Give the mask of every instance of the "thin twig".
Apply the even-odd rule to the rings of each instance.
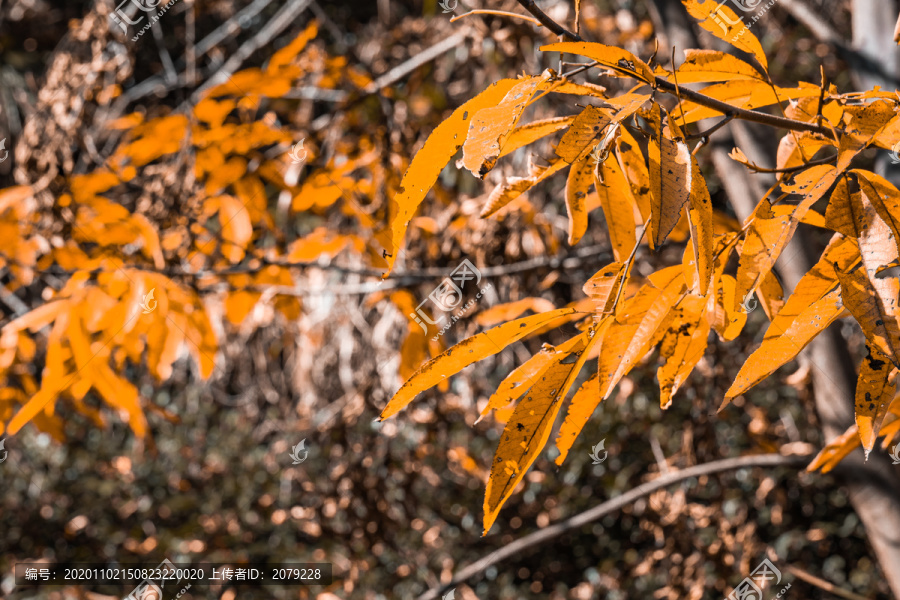
[[[525,20],[539,26],[542,24],[534,18],[519,14],[505,11],[485,9],[476,9],[460,15],[455,16],[450,19],[451,23],[468,16],[479,14],[485,14],[501,16],[506,16]]]
[[[785,570],[796,577],[824,590],[829,593],[850,600],[868,600],[862,596],[841,588],[828,581],[813,575],[804,570],[792,565],[786,565]]]
[[[466,39],[469,31],[461,31],[447,38],[423,51],[416,54],[408,60],[387,72],[371,83],[365,90],[366,94],[373,94],[391,85],[409,73],[459,45]]]
[[[722,101],[713,98],[687,88],[680,88],[680,94],[692,102],[718,111],[724,114],[734,114],[736,118],[795,131],[809,131],[830,137],[834,134],[832,130],[817,125],[747,109],[739,108]],[[668,93],[674,93],[676,89],[674,84],[661,77],[656,77],[655,81],[657,88]]]
[[[657,76],[654,82],[656,88],[668,93],[680,94],[689,100],[706,107],[711,108],[725,114],[732,114],[741,119],[796,131],[809,131],[827,136],[833,136],[832,130],[813,124],[737,107],[686,88],[681,90],[676,85],[664,78]],[[534,0],[518,0],[520,4],[533,15],[546,27],[556,34],[568,38],[572,41],[585,41],[583,38],[569,31],[554,21],[535,5]],[[585,66],[565,75],[570,76],[589,67]]]
[[[553,20],[537,6],[533,0],[518,0],[519,4],[528,11],[543,25],[552,31],[555,35],[567,37],[573,41],[586,41],[580,36],[571,32]]]
[[[352,294],[364,294],[384,288],[376,284],[387,280],[391,288],[417,284],[424,281],[444,279],[450,267],[441,267],[392,272],[386,280],[382,281],[383,271],[378,269],[348,267],[331,263],[321,263],[317,261],[284,262],[255,258],[252,264],[235,265],[219,269],[205,269],[191,271],[178,267],[155,269],[147,265],[123,265],[123,268],[156,273],[168,276],[180,276],[194,279],[256,273],[272,266],[283,268],[312,268],[377,279],[375,287],[362,284],[337,291],[333,286],[321,293]],[[612,260],[607,244],[582,247],[567,255],[551,257],[544,256],[508,264],[479,268],[483,277],[500,277],[543,268],[570,270],[584,265]],[[51,267],[41,272],[42,276],[70,276],[77,272],[93,275],[109,272],[109,269],[70,271]],[[278,289],[278,294],[295,296],[314,295],[318,293],[299,290],[291,286],[260,286],[259,291],[274,287]],[[11,259],[10,264],[18,264]]]
[[[735,118],[735,114],[728,114],[720,121],[705,131],[694,134],[687,135],[685,139],[690,140],[708,138],[719,129],[731,121]]]
[[[749,161],[746,163],[738,161],[746,167],[751,170],[758,173],[791,173],[805,169],[809,167],[828,163],[834,161],[838,156],[837,154],[812,161],[793,167],[788,167],[779,169],[771,168],[766,168],[760,167]]]
[[[417,600],[434,600],[444,591],[466,581],[503,560],[527,550],[542,549],[546,550],[548,541],[577,528],[600,519],[610,513],[620,509],[658,490],[691,478],[744,468],[757,467],[800,466],[809,461],[811,455],[795,456],[783,456],[779,454],[765,454],[719,460],[675,471],[632,489],[606,502],[563,521],[525,536],[487,555],[461,570],[449,581],[422,594]]]
[[[244,28],[243,23],[254,17],[267,7],[274,0],[254,0],[252,3],[236,13],[224,23],[196,44],[195,51],[198,57],[202,57],[210,50],[228,37],[231,37]]]

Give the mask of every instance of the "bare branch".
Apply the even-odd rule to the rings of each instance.
[[[755,467],[798,466],[805,464],[812,455],[792,456],[785,456],[778,454],[765,454],[726,459],[694,466],[658,477],[606,502],[554,525],[549,526],[517,540],[491,553],[461,570],[448,582],[430,590],[419,596],[418,600],[434,600],[444,591],[469,579],[501,561],[526,550],[545,548],[548,541],[576,528],[595,521],[660,489],[688,479],[742,468]]]

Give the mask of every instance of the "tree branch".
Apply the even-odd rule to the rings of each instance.
[[[519,4],[533,15],[543,25],[557,35],[566,37],[573,41],[585,41],[582,37],[568,30],[564,27],[553,20],[537,6],[533,0],[518,0]]]
[[[491,553],[461,570],[448,582],[423,593],[417,600],[434,600],[444,591],[469,579],[503,560],[528,549],[538,549],[546,546],[547,541],[584,525],[595,521],[662,488],[688,479],[742,468],[755,467],[795,466],[804,465],[812,455],[794,456],[785,456],[778,454],[764,454],[725,459],[691,467],[664,475],[630,490],[623,494],[568,519],[525,536]]]
[[[796,131],[807,131],[821,134],[830,137],[834,134],[830,129],[814,124],[776,116],[761,112],[736,107],[727,103],[686,88],[681,88],[664,78],[657,76],[654,82],[655,88],[674,95],[677,91],[681,96],[698,104],[718,111],[727,116]],[[554,21],[539,8],[535,4],[533,0],[517,0],[521,5],[533,15],[546,27],[556,34],[567,38],[571,41],[585,41],[582,37],[569,31]],[[566,75],[570,76],[593,66],[601,66],[597,61],[592,64],[581,67]]]

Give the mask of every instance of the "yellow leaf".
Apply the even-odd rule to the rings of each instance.
[[[900,245],[900,191],[888,180],[873,172],[857,169],[850,172],[856,175],[861,191],[872,205],[880,217],[890,228],[896,243]]]
[[[612,122],[613,117],[607,110],[588,105],[575,119],[560,141],[555,153],[568,163],[573,164],[587,156],[591,151],[597,138],[602,134],[604,129]]]
[[[104,400],[113,407],[124,411],[128,414],[130,427],[138,438],[142,438],[146,435],[147,422],[139,404],[138,389],[126,379],[115,374],[104,361],[95,361],[89,367],[86,374],[91,380],[94,388]]]
[[[827,165],[820,165],[809,169],[797,175],[793,184],[784,186],[786,192],[799,194],[803,197],[790,216],[786,215],[777,216],[772,210],[771,205],[766,199],[761,200],[754,214],[741,251],[740,262],[737,274],[737,287],[735,300],[739,303],[756,289],[762,276],[770,271],[796,229],[798,224],[812,205],[825,195],[838,178],[839,172]]]
[[[738,374],[734,382],[727,392],[720,411],[735,397],[743,393],[793,359],[820,333],[826,329],[843,311],[843,306],[838,289],[834,289],[799,314],[784,333],[764,340],[758,349],[748,357]]]
[[[184,138],[188,130],[188,120],[186,115],[172,115],[151,120],[131,131],[134,141],[121,146],[116,153],[131,160],[132,166],[139,167],[145,165],[164,155],[177,152],[181,149]]]
[[[722,339],[728,341],[735,339],[740,333],[747,320],[747,313],[742,309],[735,310],[735,305],[740,305],[741,301],[735,302],[735,293],[736,283],[734,278],[729,275],[721,275],[720,283],[716,296],[717,301],[715,313],[712,317],[712,326]]]
[[[683,208],[690,198],[692,187],[692,159],[689,147],[685,142],[667,137],[660,130],[660,108],[655,103],[651,111],[651,117],[654,121],[654,131],[658,136],[651,138],[649,144],[649,173],[651,193],[651,217],[649,227],[651,237],[656,248],[662,245],[679,220]]]
[[[560,130],[569,127],[577,117],[573,116],[564,116],[545,119],[518,126],[510,133],[502,147],[500,157],[506,156],[514,151]]]
[[[860,325],[870,345],[895,365],[900,364],[900,326],[897,315],[897,298],[900,293],[900,283],[894,278],[876,279],[880,285],[876,289],[866,273],[859,269],[855,269],[847,273],[837,271],[843,303]]]
[[[119,177],[106,169],[104,169],[85,175],[75,175],[70,178],[70,186],[74,200],[78,203],[83,203],[88,201],[98,194],[105,192],[120,183]]]
[[[696,300],[696,297],[687,296],[685,301],[681,302],[675,312],[676,318],[668,325],[660,343],[659,354],[664,361],[657,371],[657,377],[660,387],[660,405],[663,410],[671,406],[673,396],[678,391],[706,350],[710,331],[710,324],[705,308],[705,303]]]
[[[282,67],[290,64],[303,50],[310,41],[315,38],[318,32],[318,23],[314,19],[298,36],[288,44],[273,54],[266,68],[266,72],[275,72]]]
[[[604,348],[598,364],[601,396],[608,398],[616,384],[631,370],[638,359],[648,352],[658,329],[686,289],[681,266],[677,265],[651,274],[649,282],[616,313],[616,318],[604,337]]]
[[[59,383],[60,387],[52,387],[48,385],[43,385],[15,415],[8,425],[8,434],[14,435],[27,423],[31,420],[52,401],[56,399],[63,385]]]
[[[621,262],[613,262],[598,271],[583,286],[584,293],[590,297],[595,307],[595,322],[601,317],[609,313],[613,310],[616,299],[625,277],[625,264]]]
[[[842,435],[828,443],[813,460],[807,468],[808,473],[816,470],[821,469],[823,473],[827,473],[833,469],[839,462],[857,448],[860,442],[857,425],[853,425],[845,431]]]
[[[624,74],[650,84],[654,83],[655,77],[649,66],[631,53],[624,49],[599,43],[577,42],[561,42],[540,47],[541,52],[555,52],[575,54],[592,59],[611,69],[619,75]]]
[[[136,213],[131,216],[131,221],[134,227],[139,233],[142,243],[141,249],[145,256],[152,259],[156,268],[162,270],[165,265],[164,259],[157,230],[147,217],[142,214]]]
[[[797,317],[808,311],[813,304],[824,297],[838,285],[836,268],[845,272],[849,271],[860,261],[859,250],[855,239],[835,234],[830,241],[817,263],[801,278],[791,295],[776,314],[764,336],[764,340],[780,336],[786,332]]]
[[[540,76],[530,77],[520,81],[511,89],[497,105],[478,110],[472,118],[463,147],[463,156],[461,164],[477,177],[482,178],[493,168],[501,153],[501,143],[518,121],[527,105],[535,93],[548,87],[552,73],[549,69]]]
[[[869,145],[880,132],[884,130],[896,113],[896,100],[888,101],[884,99],[861,105],[849,105],[844,107],[843,118],[843,133],[840,138],[839,155],[835,168],[841,171],[845,170],[857,154]]]
[[[688,217],[696,267],[699,280],[699,287],[700,295],[706,295],[712,275],[713,265],[713,212],[711,198],[705,181],[695,158],[691,155],[691,162],[690,195],[688,207]]]
[[[209,98],[205,98],[196,105],[193,110],[195,117],[200,121],[206,123],[209,127],[216,128],[221,126],[225,119],[236,107],[236,103],[232,100],[225,100],[217,101]]]
[[[808,159],[815,155],[823,147],[829,145],[829,140],[823,138],[817,134],[813,134],[809,132],[789,132],[780,140],[776,156],[776,169],[784,169],[797,167],[805,163],[804,156]],[[777,176],[780,181],[786,174],[778,172]]]
[[[677,80],[678,84],[726,81],[744,79],[766,81],[763,75],[748,63],[729,54],[713,50],[686,49],[685,54],[685,61],[677,68],[676,78],[670,75],[666,78],[673,82]]]
[[[324,258],[333,258],[349,246],[359,252],[363,251],[363,242],[358,236],[337,234],[324,227],[318,227],[306,236],[291,243],[288,248],[287,260],[293,263],[310,262]]]
[[[568,164],[563,160],[557,160],[547,167],[530,164],[530,175],[526,177],[509,177],[495,188],[488,197],[480,215],[483,218],[491,217],[523,193],[542,181],[562,170]]]
[[[682,0],[689,14],[700,21],[700,26],[718,38],[754,56],[764,68],[768,68],[766,56],[759,41],[733,10],[721,2],[705,0]]]
[[[578,436],[603,399],[600,394],[599,375],[595,372],[577,391],[570,402],[567,414],[561,426],[555,443],[560,453],[554,462],[558,465],[562,465]],[[605,333],[605,327],[603,332],[598,332],[597,336]],[[607,326],[612,319],[607,319]]]
[[[188,349],[194,356],[200,368],[200,374],[203,379],[208,379],[216,367],[214,358],[217,352],[217,340],[208,316],[202,306],[191,306],[191,311],[186,314],[188,321],[188,327],[184,330],[185,338],[188,342]]]
[[[594,372],[588,380],[583,383],[571,400],[564,420],[560,427],[555,443],[560,453],[555,461],[557,465],[561,465],[565,460],[575,440],[581,432],[589,419],[604,398],[600,388],[600,372]],[[603,346],[606,342],[607,333],[614,320],[611,315],[595,323],[595,336],[601,355],[607,353]]]
[[[582,338],[578,336],[558,346],[545,345],[543,349],[507,375],[493,394],[482,411],[476,423],[493,410],[499,409],[508,405],[519,398],[526,390],[530,388],[552,363],[561,361],[570,355],[578,344],[582,342]]]
[[[535,297],[527,297],[519,300],[498,305],[492,307],[479,313],[476,319],[476,323],[481,326],[490,326],[517,318],[526,311],[531,310],[536,313],[548,312],[555,309],[554,304],[550,301],[543,298]]]
[[[614,256],[617,261],[626,261],[636,244],[635,221],[635,209],[634,199],[630,191],[630,187],[616,160],[612,158],[601,163],[595,171],[595,185],[602,210],[606,219],[608,232]]]
[[[593,174],[594,164],[590,156],[586,156],[573,163],[568,175],[565,191],[565,197],[568,220],[568,243],[573,246],[578,242],[587,230],[588,219],[586,205],[586,197],[593,182]]]
[[[489,531],[503,505],[513,492],[548,441],[553,425],[568,391],[581,369],[591,348],[599,339],[596,335],[582,334],[574,350],[577,358],[570,363],[562,360],[550,366],[519,403],[505,428],[493,460],[485,494],[484,509],[484,536]]]
[[[646,162],[640,146],[626,127],[620,127],[620,135],[616,143],[616,154],[622,171],[628,181],[633,199],[637,205],[643,222],[647,222],[650,218],[651,213],[650,186],[649,174]],[[655,248],[650,240],[651,249]]]
[[[521,339],[533,331],[556,320],[577,313],[574,309],[562,308],[512,321],[466,339],[425,364],[411,377],[403,385],[396,393],[382,412],[380,419],[383,420],[395,414],[407,405],[421,392],[430,388],[469,365],[479,361],[500,351],[510,344]]]
[[[33,332],[36,332],[55,320],[61,314],[69,308],[70,304],[69,300],[59,300],[44,304],[33,310],[15,319],[4,326],[2,331],[19,331],[26,328]]]
[[[867,456],[874,446],[876,439],[889,406],[893,400],[897,390],[896,369],[876,351],[869,348],[869,353],[863,360],[860,366],[855,396],[855,416],[860,439]]]
[[[511,79],[503,79],[493,84],[485,90],[458,108],[430,134],[424,145],[415,155],[400,184],[399,193],[394,196],[390,203],[390,233],[387,246],[382,252],[387,264],[387,275],[392,269],[399,249],[405,235],[408,224],[430,188],[432,187],[441,171],[463,144],[470,121],[476,111],[484,107],[495,106],[518,81]]]
[[[217,194],[226,187],[236,182],[244,176],[247,171],[247,160],[238,156],[233,156],[221,166],[212,171],[206,181],[205,190],[208,195]]]
[[[187,326],[187,321],[180,313],[172,312],[166,318],[167,322],[165,327],[157,325],[148,330],[147,357],[147,364],[159,381],[166,381],[171,377],[173,365],[178,358],[178,354],[184,341],[184,332]]]
[[[213,200],[218,204],[219,218],[221,224],[222,238],[222,253],[233,263],[237,263],[243,258],[244,252],[253,234],[253,229],[247,209],[236,199],[230,196],[220,196]]]
[[[570,80],[565,81],[559,80],[547,91],[552,93],[567,94],[579,96],[591,96],[605,99],[606,95],[606,88],[595,83],[589,82],[576,83]]]
[[[772,271],[763,276],[757,289],[760,304],[770,321],[773,321],[775,317],[780,311],[785,304],[784,297],[784,291],[774,272]]]

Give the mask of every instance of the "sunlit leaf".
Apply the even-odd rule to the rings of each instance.
[[[533,331],[553,321],[577,313],[574,309],[562,308],[512,321],[466,339],[422,366],[396,393],[382,412],[380,419],[384,420],[401,410],[421,392],[430,388],[469,365],[497,353],[510,344],[521,339]]]
[[[387,247],[384,251],[388,274],[392,269],[409,222],[442,170],[464,143],[470,122],[475,112],[483,108],[497,105],[506,94],[519,81],[512,79],[503,79],[493,84],[458,108],[430,134],[424,145],[415,155],[400,184],[399,193],[392,198],[390,205],[390,229]]]

